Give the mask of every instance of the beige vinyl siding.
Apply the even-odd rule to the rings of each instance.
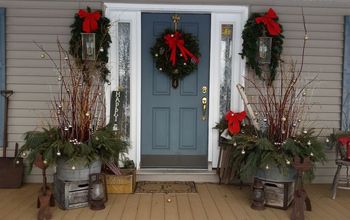
[[[70,36],[70,26],[73,21],[73,16],[79,8],[84,8],[88,5],[93,8],[102,8],[103,4],[101,1],[89,1],[61,0],[57,1],[41,0],[34,1],[28,0],[0,0],[0,7],[6,7],[6,22],[7,88],[14,90],[15,94],[11,98],[9,109],[9,145],[12,152],[15,142],[23,143],[23,133],[30,130],[39,129],[49,121],[50,114],[49,109],[50,101],[57,90],[57,78],[49,61],[45,59],[40,59],[40,52],[33,42],[35,41],[53,54],[54,59],[58,59],[56,40],[59,39],[67,49]],[[309,38],[307,45],[304,70],[307,78],[311,78],[318,75],[317,81],[314,85],[313,97],[310,106],[309,124],[321,132],[323,136],[340,127],[343,47],[343,16],[350,14],[350,3],[337,2],[333,4],[329,2],[305,1],[306,7],[304,9]],[[226,4],[249,5],[251,12],[265,12],[271,5],[275,9],[279,16],[284,28],[285,41],[283,54],[286,59],[300,60],[301,49],[304,35],[301,14],[300,1],[244,0],[231,0],[223,1],[207,0],[153,1],[149,2],[182,4]],[[331,182],[334,172],[334,151],[328,151],[329,161],[318,168],[315,182]],[[26,181],[33,182],[41,180],[40,170],[34,169],[31,175],[26,177]],[[254,92],[248,88],[248,94],[254,99]],[[136,3],[147,3],[146,0],[134,1]],[[110,0],[107,2],[118,2],[118,0]]]

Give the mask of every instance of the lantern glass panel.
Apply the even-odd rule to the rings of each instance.
[[[105,194],[103,185],[104,184],[100,183],[97,182],[93,184],[91,192],[91,199],[94,200],[101,200],[105,199],[104,196]]]
[[[232,61],[233,38],[233,24],[221,24],[221,32],[220,55],[220,109],[220,117],[224,116],[229,109],[230,111],[231,102],[232,74],[233,76]]]
[[[85,60],[95,60],[96,55],[95,42],[95,33],[81,33],[82,39],[82,59]]]
[[[271,60],[271,54],[272,38],[270,37],[259,37],[258,42],[258,55],[257,53],[258,62],[261,64],[270,64]]]

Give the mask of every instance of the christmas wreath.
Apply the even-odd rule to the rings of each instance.
[[[91,12],[91,10],[88,6],[86,11],[81,9],[75,16],[75,20],[71,27],[71,34],[72,36],[69,43],[69,53],[73,56],[75,60],[78,65],[84,65],[85,62],[82,58],[82,38],[81,33],[95,33],[95,39],[96,61],[94,64],[100,70],[101,78],[102,80],[107,81],[107,76],[110,72],[107,67],[108,59],[108,51],[111,42],[111,38],[109,32],[110,24],[110,20],[102,15],[102,11]]]
[[[156,39],[156,43],[151,49],[151,53],[155,61],[156,67],[158,70],[167,74],[171,77],[173,86],[175,89],[178,85],[178,80],[196,70],[199,62],[200,53],[199,50],[198,39],[190,33],[186,33],[180,30],[175,31],[167,29],[160,37]]]
[[[257,58],[257,55],[259,50],[258,41],[259,37],[267,36],[272,38],[271,51],[271,61],[268,66],[268,70],[269,74],[268,79],[271,83],[275,78],[276,72],[282,51],[283,39],[284,37],[281,33],[283,32],[282,25],[278,21],[278,17],[274,10],[270,8],[267,13],[263,15],[256,13],[252,14],[248,20],[245,25],[242,33],[243,43],[243,47],[241,55],[242,59],[245,57],[247,58],[247,63],[251,68],[255,70],[256,75],[260,77],[262,76],[262,67]]]

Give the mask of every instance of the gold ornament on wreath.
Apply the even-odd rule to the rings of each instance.
[[[156,41],[154,45],[151,49],[151,53],[155,62],[158,71],[163,72],[171,77],[172,83],[173,88],[178,88],[179,80],[196,70],[197,70],[199,61],[200,54],[199,49],[198,38],[189,33],[176,29],[180,18],[178,15],[173,15],[172,18],[174,25],[174,30],[166,29]]]

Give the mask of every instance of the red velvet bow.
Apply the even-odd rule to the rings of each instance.
[[[171,51],[170,60],[171,61],[173,66],[176,64],[176,51],[178,47],[180,51],[186,62],[188,60],[188,56],[198,64],[199,63],[199,59],[192,54],[189,50],[184,47],[184,43],[185,43],[180,32],[176,32],[173,34],[167,34],[164,38],[166,43],[169,47],[170,51]]]
[[[273,20],[275,19],[279,18],[278,17],[274,10],[270,8],[266,14],[260,17],[257,17],[255,20],[257,24],[264,23],[264,24],[267,28],[268,32],[271,36],[276,36],[280,34],[281,33],[281,29],[279,24],[275,21]]]
[[[348,157],[346,158],[350,160],[350,137],[340,137],[339,139],[338,137],[338,142],[345,146],[346,146],[347,154],[346,156]]]
[[[78,13],[78,14],[80,18],[84,19],[83,23],[83,27],[82,28],[85,33],[90,33],[98,29],[98,25],[97,21],[99,20],[101,16],[100,12],[96,11],[91,13],[84,10],[80,9]]]
[[[240,123],[246,116],[246,112],[244,111],[239,113],[235,113],[231,111],[230,111],[226,114],[225,118],[228,122],[228,130],[230,134],[236,134],[240,132]]]

